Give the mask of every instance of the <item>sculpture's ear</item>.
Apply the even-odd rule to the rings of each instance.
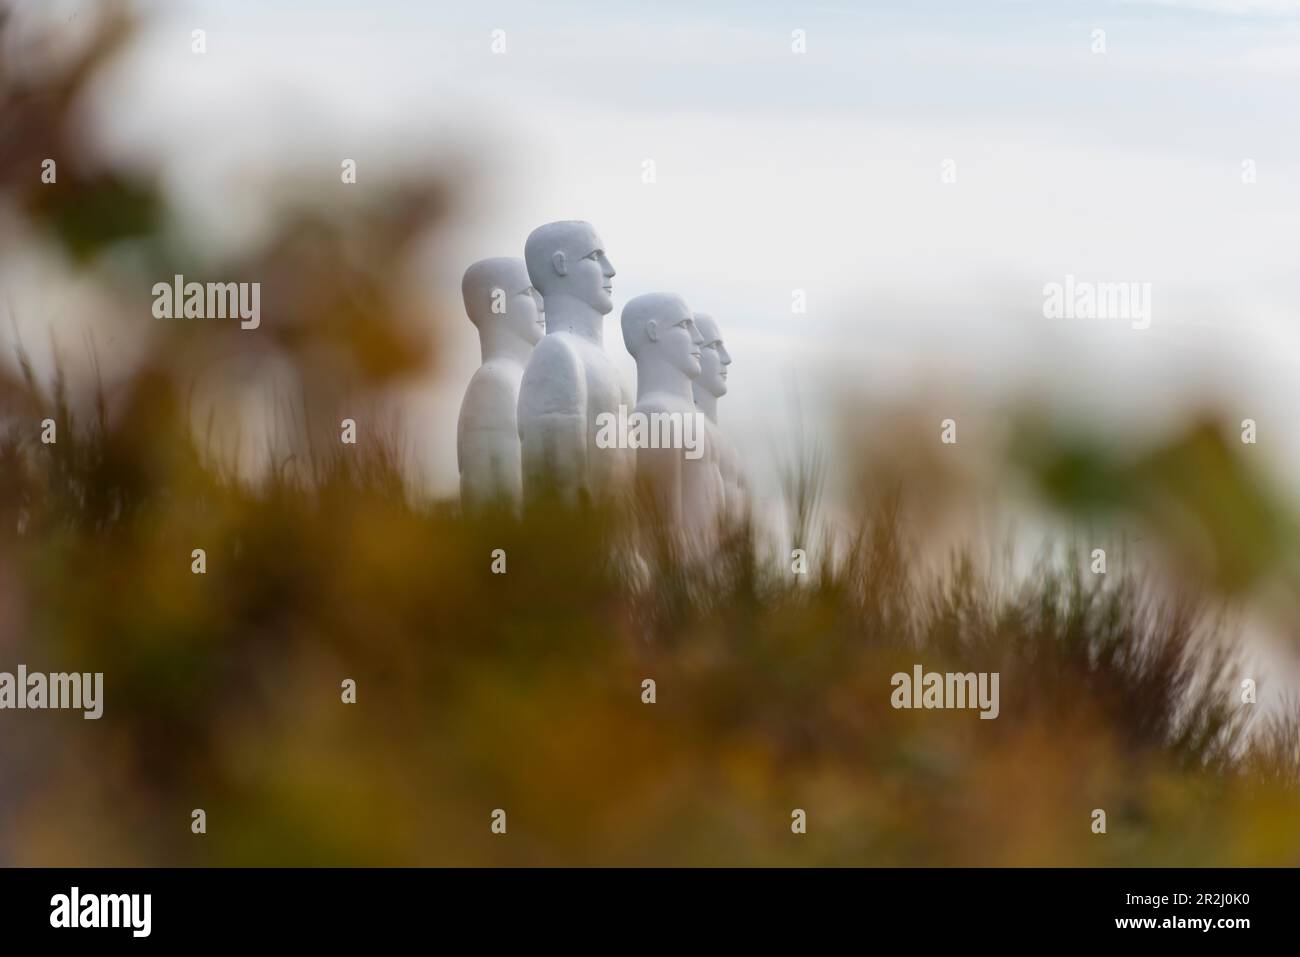
[[[644,328],[648,339],[652,342],[658,342],[657,328],[657,324],[656,320],[650,319],[646,323]]]
[[[556,251],[552,257],[553,267],[558,275],[563,276],[567,276],[567,264],[565,254],[561,251]]]

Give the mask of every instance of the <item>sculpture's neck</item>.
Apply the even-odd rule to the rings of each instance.
[[[717,423],[717,413],[718,397],[709,392],[696,383],[693,388],[694,399],[696,407],[705,414],[708,419],[715,424]]]
[[[522,366],[526,364],[531,354],[533,346],[516,335],[503,332],[498,333],[483,329],[480,336],[481,355],[484,365],[489,361],[502,361],[514,363]]]
[[[665,394],[679,399],[688,406],[693,407],[692,380],[678,369],[655,357],[649,357],[637,363],[638,402],[648,394],[656,393]]]
[[[603,346],[603,332],[604,316],[590,305],[565,295],[553,295],[545,299],[545,310],[546,330],[548,334],[561,331],[569,332],[588,340],[599,346]]]

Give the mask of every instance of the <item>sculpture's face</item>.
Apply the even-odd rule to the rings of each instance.
[[[536,345],[541,339],[545,332],[544,310],[542,297],[532,286],[525,271],[521,270],[521,275],[516,278],[507,304],[507,319],[513,333],[531,345]]]
[[[575,223],[570,234],[565,237],[564,247],[551,258],[557,275],[554,280],[556,290],[564,292],[585,303],[603,315],[613,311],[612,282],[615,271],[605,253],[601,239],[588,223]]]
[[[696,323],[703,341],[701,348],[701,373],[696,383],[711,395],[719,398],[727,393],[727,367],[732,361],[723,341],[717,324],[710,316],[703,314],[695,314]]]
[[[660,351],[671,366],[693,379],[701,373],[701,347],[703,340],[694,322],[692,314],[684,302],[677,300],[669,303],[662,319],[655,319],[655,340]]]

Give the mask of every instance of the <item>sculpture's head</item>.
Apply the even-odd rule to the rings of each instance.
[[[523,259],[501,257],[481,260],[467,268],[462,281],[462,292],[467,315],[482,334],[493,328],[535,346],[545,332],[542,299],[531,283]]]
[[[531,281],[545,299],[567,296],[587,305],[603,316],[612,311],[612,280],[615,270],[606,256],[602,241],[591,224],[583,221],[560,221],[540,226],[528,236],[525,246],[525,260]]]
[[[672,367],[693,379],[701,373],[700,348],[703,341],[697,329],[690,309],[681,297],[670,293],[651,293],[635,297],[628,302],[622,312],[621,323],[625,345],[629,353],[639,362],[653,354],[657,354]]]
[[[701,373],[696,381],[696,385],[715,397],[721,397],[727,393],[727,368],[731,363],[732,359],[724,344],[719,327],[713,317],[704,313],[696,312],[693,316],[703,342],[701,349]]]

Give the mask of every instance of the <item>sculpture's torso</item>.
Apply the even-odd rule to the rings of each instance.
[[[683,469],[683,505],[685,522],[706,544],[711,543],[717,526],[725,514],[725,488],[721,468],[721,436],[716,424],[700,413],[703,425],[701,438],[703,454],[697,459],[685,461]]]
[[[516,421],[517,401],[524,369],[519,363],[506,360],[488,360],[476,371],[469,384],[462,402],[458,423],[457,446],[462,505],[471,510],[492,505],[518,507],[522,494],[520,443]]]
[[[628,484],[633,468],[633,452],[619,448],[599,448],[596,441],[601,413],[617,416],[621,405],[631,408],[631,396],[615,363],[600,345],[567,331],[548,333],[534,350],[520,386],[518,409],[525,496],[532,498],[546,485],[555,484],[562,498],[600,500],[612,497]],[[586,462],[585,469],[576,468],[575,462]]]
[[[686,458],[686,448],[674,446],[648,447],[637,451],[637,476],[644,492],[651,494],[662,518],[679,532],[694,533],[696,521],[704,509],[703,498],[707,493],[706,469],[699,467],[705,457],[692,460]],[[674,416],[684,429],[686,420],[697,411],[692,403],[672,394],[657,391],[640,395],[634,412],[646,417],[645,422],[670,422],[669,416]],[[674,438],[684,439],[683,435],[673,436],[671,425],[658,436],[661,442]],[[651,441],[650,436],[655,426],[647,424],[646,441]],[[698,437],[702,449],[708,445],[702,432]],[[676,462],[670,468],[665,464],[668,458]]]
[[[712,443],[716,450],[719,477],[724,499],[724,514],[728,524],[734,524],[742,520],[746,509],[747,487],[745,483],[738,453],[731,442],[715,423],[710,422],[712,439]]]

